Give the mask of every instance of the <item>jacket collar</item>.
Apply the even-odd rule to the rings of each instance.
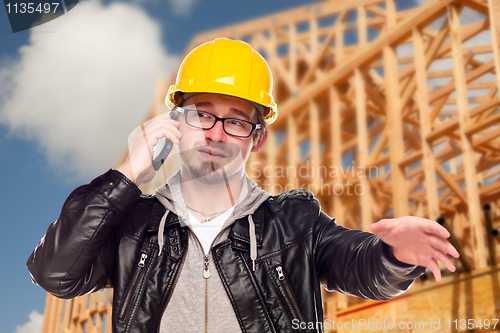
[[[250,244],[250,238],[248,224],[248,215],[235,221],[227,238],[243,243]],[[154,205],[150,220],[148,224],[148,232],[154,232],[158,231],[159,221],[166,211],[165,207],[157,200]],[[264,209],[261,208],[256,210],[253,214],[253,221],[255,222],[257,246],[262,247],[264,228]],[[179,217],[175,214],[169,214],[165,224],[165,229],[175,224],[180,224]]]
[[[148,232],[153,232],[158,231],[159,226],[159,222],[163,215],[165,214],[166,210],[164,206],[159,201],[155,201],[154,205],[153,205],[151,217],[148,223]],[[166,221],[165,226],[165,227],[169,227],[175,224],[179,224],[179,219],[177,215],[175,214],[169,214]]]

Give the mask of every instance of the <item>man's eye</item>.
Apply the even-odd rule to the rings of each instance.
[[[203,118],[203,117],[208,118],[212,117],[211,116],[211,115],[207,113],[202,111],[198,111],[198,113],[197,111],[198,117]]]
[[[244,123],[235,119],[231,119],[230,122],[231,125],[238,126],[244,126]]]

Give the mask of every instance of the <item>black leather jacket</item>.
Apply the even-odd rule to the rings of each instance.
[[[297,325],[292,325],[292,320],[308,323],[323,322],[320,283],[327,288],[366,298],[385,300],[406,290],[415,278],[424,273],[424,268],[406,265],[395,259],[390,248],[374,235],[356,230],[349,230],[335,224],[335,220],[320,211],[319,203],[308,191],[294,190],[269,198],[254,214],[258,251],[256,271],[252,271],[249,250],[248,222],[246,218],[235,221],[227,239],[213,247],[212,252],[215,264],[243,332],[293,332]],[[66,200],[58,221],[50,225],[46,234],[26,263],[34,282],[58,298],[71,298],[113,286],[113,332],[158,332],[162,314],[168,303],[180,271],[186,250],[189,228],[180,226],[177,215],[170,214],[165,225],[165,255],[158,256],[157,233],[159,222],[165,211],[163,205],[153,196],[141,194],[140,190],[118,171],[110,170],[87,185],[77,188]]]

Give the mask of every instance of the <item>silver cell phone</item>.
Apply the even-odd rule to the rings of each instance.
[[[158,145],[155,145],[153,153],[153,159],[152,164],[155,171],[158,171],[161,167],[170,153],[173,147],[173,145],[172,141],[168,140],[168,139],[164,137],[160,139],[159,140],[157,144]]]

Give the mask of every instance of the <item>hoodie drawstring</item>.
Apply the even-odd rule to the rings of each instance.
[[[254,272],[255,270],[255,261],[257,257],[257,246],[255,230],[255,223],[254,225],[252,214],[248,215],[249,226],[250,246],[250,257],[252,261],[253,269]]]
[[[159,251],[158,256],[160,256],[161,255],[164,243],[164,229],[166,221],[166,219],[169,213],[169,212],[168,208],[165,213],[161,219],[160,224],[158,230],[158,239]]]

